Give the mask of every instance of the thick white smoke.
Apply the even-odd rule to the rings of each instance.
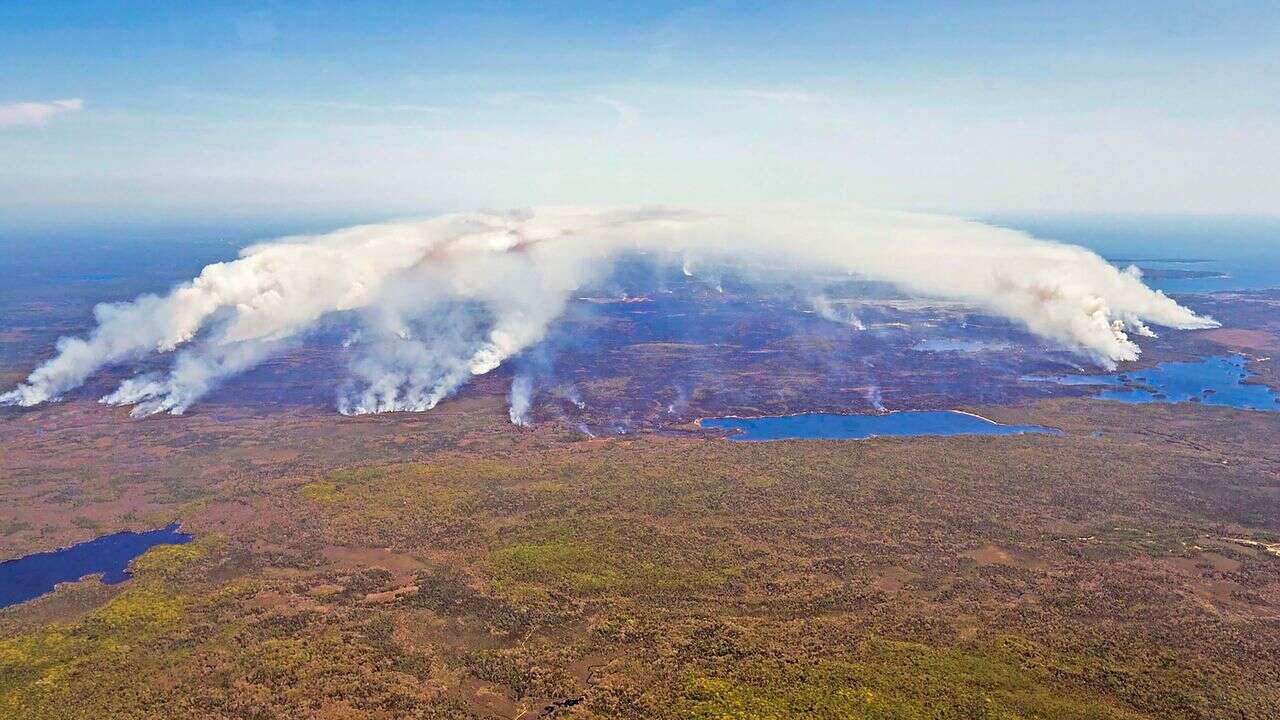
[[[621,251],[636,250],[788,270],[788,279],[839,271],[894,284],[908,293],[964,302],[1021,323],[1034,333],[1082,353],[1107,367],[1139,356],[1129,333],[1150,334],[1146,323],[1179,328],[1202,328],[1216,325],[1144,285],[1136,270],[1120,271],[1084,248],[1038,240],[1019,232],[949,217],[841,208],[778,208],[702,211],[669,208],[621,210],[548,209],[449,215],[422,221],[360,226],[319,236],[289,237],[245,249],[238,260],[208,265],[199,276],[162,297],[147,295],[130,302],[96,307],[97,326],[84,338],[61,338],[55,356],[34,370],[23,384],[0,396],[1,403],[29,406],[56,399],[105,366],[177,350],[168,373],[131,378],[101,401],[134,407],[134,414],[181,413],[223,378],[252,367],[329,315],[346,312],[358,319],[360,331],[351,338],[351,379],[339,393],[338,408],[345,413],[430,409],[474,375],[485,374],[542,338],[577,289],[597,277]]]

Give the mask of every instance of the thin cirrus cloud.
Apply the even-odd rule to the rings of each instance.
[[[747,88],[736,91],[737,95],[748,99],[784,103],[816,103],[821,101],[822,97],[813,93],[793,91],[781,91]]]
[[[84,101],[79,98],[64,99],[38,102],[21,102],[6,104],[0,104],[0,128],[24,126],[43,126],[53,117],[66,113],[81,111],[84,106]]]

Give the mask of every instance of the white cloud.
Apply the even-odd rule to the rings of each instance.
[[[57,115],[82,110],[85,102],[79,98],[71,98],[41,102],[22,102],[6,104],[0,104],[0,127],[29,126],[42,126],[51,118]]]

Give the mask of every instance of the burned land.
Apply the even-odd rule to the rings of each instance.
[[[91,578],[0,613],[0,715],[17,718],[498,718],[862,718],[1273,718],[1280,706],[1280,415],[1193,405],[1130,405],[1092,400],[1083,389],[1019,382],[1024,373],[1069,371],[1071,361],[999,323],[982,332],[982,341],[1016,349],[1002,353],[912,350],[948,328],[990,322],[949,307],[893,304],[849,308],[869,332],[820,322],[786,296],[749,301],[793,308],[791,321],[757,320],[729,285],[698,319],[661,326],[656,319],[683,312],[675,299],[587,302],[594,310],[569,321],[598,328],[591,353],[560,352],[543,377],[530,428],[512,428],[504,402],[510,375],[485,376],[430,412],[344,417],[332,412],[323,353],[303,347],[219,391],[187,416],[136,420],[85,395],[42,408],[0,412],[0,557],[16,557],[123,529],[182,524],[195,543],[154,548],[133,563],[133,580],[109,587]],[[1051,425],[1063,435],[735,443],[692,431],[690,421],[707,414],[869,409],[872,388],[889,408],[959,407],[1001,422]],[[1254,381],[1276,386],[1276,294],[1234,293],[1197,297],[1194,308],[1222,320],[1224,329],[1145,340],[1142,364],[1234,351],[1247,352]]]

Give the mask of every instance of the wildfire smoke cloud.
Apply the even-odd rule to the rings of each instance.
[[[164,296],[145,295],[126,303],[98,305],[95,326],[86,336],[60,338],[55,355],[35,369],[21,385],[0,396],[0,403],[30,406],[57,399],[108,365],[133,361],[155,354],[174,354],[168,372],[129,378],[101,401],[133,407],[133,415],[184,411],[223,379],[256,365],[333,313],[350,313],[360,329],[348,340],[354,355],[349,380],[340,390],[336,405],[344,413],[428,410],[475,375],[485,374],[542,339],[577,289],[598,278],[623,251],[639,251],[784,270],[788,280],[839,271],[895,285],[907,293],[962,302],[1016,322],[1040,336],[1085,355],[1106,367],[1137,358],[1140,350],[1130,336],[1152,334],[1148,325],[1200,329],[1217,325],[1143,284],[1137,269],[1120,270],[1084,248],[1037,239],[1019,232],[952,217],[846,208],[782,207],[743,209],[663,208],[610,210],[552,208],[448,215],[419,221],[358,226],[322,235],[287,237],[246,248],[236,260],[211,264]]]

